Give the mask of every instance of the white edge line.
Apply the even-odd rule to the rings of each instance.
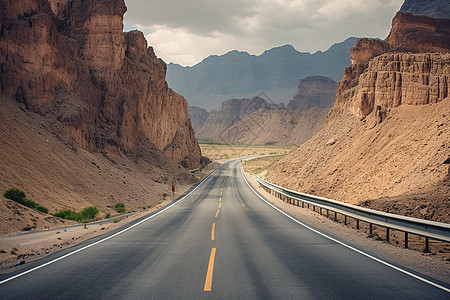
[[[181,199],[174,203],[173,203],[162,210],[124,229],[114,234],[103,239],[83,247],[60,257],[48,262],[16,275],[6,279],[0,281],[0,285],[17,278],[37,270],[54,263],[65,258],[103,242],[108,240],[133,228],[150,219],[162,213],[182,201],[192,193],[206,181],[211,175],[217,171],[222,164],[218,167],[206,177],[190,192]]]
[[[276,207],[276,206],[265,199],[255,191],[253,187],[249,183],[246,178],[243,171],[241,167],[241,173],[245,181],[252,191],[262,200],[270,206],[284,215],[295,222],[308,229],[322,236],[339,244],[352,250],[369,258],[387,266],[405,274],[424,282],[449,293],[450,293],[450,289],[438,284],[405,270],[395,266],[378,258],[371,255],[353,247],[347,244],[329,236],[301,222],[280,209]]]

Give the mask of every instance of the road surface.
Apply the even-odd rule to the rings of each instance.
[[[85,242],[75,247],[58,252],[32,264],[17,272],[0,276],[0,299],[230,299],[450,299],[449,287],[418,274],[412,276],[365,255],[309,229],[281,213],[265,202],[248,186],[240,169],[240,162],[236,160],[225,163],[199,185],[187,196],[166,209],[143,220],[137,221],[109,234]]]

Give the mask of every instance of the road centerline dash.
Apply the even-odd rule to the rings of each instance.
[[[215,218],[217,218],[220,210],[219,208],[216,213]]]
[[[216,252],[216,248],[212,248],[211,251],[208,267],[205,281],[204,290],[205,291],[211,291],[212,287],[212,281],[214,266],[215,256]]]
[[[211,240],[213,240],[214,242],[215,238],[215,223],[212,224],[211,235]]]

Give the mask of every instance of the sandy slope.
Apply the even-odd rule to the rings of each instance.
[[[365,125],[365,121],[356,120],[353,116],[343,116],[325,128],[298,149],[276,163],[269,170],[268,179],[281,185],[292,189],[335,199],[355,204],[369,205],[374,208],[439,221],[450,222],[450,200],[449,168],[448,161],[450,153],[450,99],[448,98],[437,104],[418,106],[403,105],[390,111],[385,119],[375,127]],[[383,198],[384,199],[365,202],[367,200]]]
[[[15,187],[24,191],[29,199],[33,200],[46,207],[53,213],[60,209],[69,208],[75,210],[94,205],[101,210],[100,217],[108,213],[114,213],[114,205],[119,202],[123,202],[128,210],[142,210],[142,206],[149,206],[162,199],[162,193],[171,193],[172,182],[177,186],[188,185],[196,181],[196,178],[174,163],[167,163],[168,157],[161,156],[150,157],[155,162],[151,164],[138,159],[137,163],[123,157],[89,152],[67,146],[53,134],[53,127],[58,126],[58,122],[50,121],[44,117],[30,112],[9,97],[0,96],[0,195],[8,188]],[[0,207],[2,218],[0,218],[0,235],[16,232],[26,226],[35,226],[40,229],[45,226],[55,226],[61,222],[32,210],[20,207],[0,196]],[[143,156],[156,155],[152,153],[142,153]]]

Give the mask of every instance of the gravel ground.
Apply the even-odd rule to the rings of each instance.
[[[306,224],[324,233],[326,233],[349,245],[353,246],[365,252],[391,263],[425,275],[450,285],[450,253],[442,253],[426,254],[419,251],[404,248],[393,244],[368,238],[366,232],[362,230],[356,230],[344,225],[343,223],[337,223],[323,215],[308,209],[299,207],[286,203],[267,192],[261,188],[253,176],[245,172],[246,177],[251,185],[270,202],[282,210]]]

